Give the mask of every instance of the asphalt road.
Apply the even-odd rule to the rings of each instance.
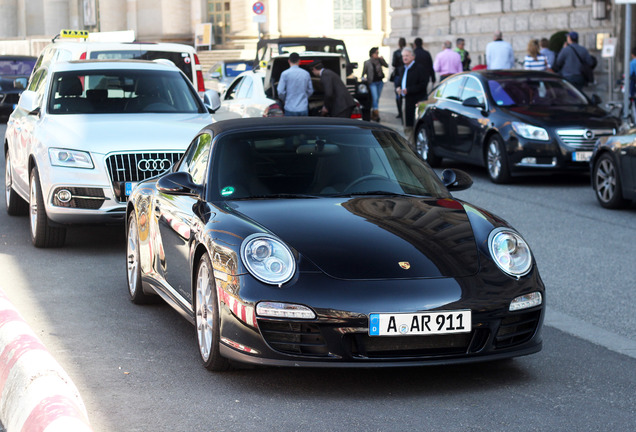
[[[419,430],[470,431],[632,431],[636,424],[636,342],[633,294],[636,275],[632,247],[636,240],[636,209],[609,211],[598,207],[586,176],[525,178],[509,186],[491,185],[483,169],[463,165],[476,182],[472,188],[455,195],[501,216],[520,230],[533,249],[546,285],[548,309],[543,352],[511,361],[464,366],[369,370],[262,368],[238,370],[219,374],[210,373],[201,367],[195,343],[194,328],[166,305],[134,306],[127,298],[125,276],[125,246],[123,226],[71,228],[65,248],[44,250],[30,246],[27,218],[10,217],[0,210],[0,285],[79,387],[95,431],[298,431],[364,430],[369,431]],[[389,112],[393,107],[390,98],[380,106]],[[4,157],[0,165],[4,173]]]

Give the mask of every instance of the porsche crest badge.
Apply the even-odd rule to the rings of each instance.
[[[410,269],[410,263],[405,261],[401,261],[403,262],[399,262],[399,266],[403,269],[407,270]]]

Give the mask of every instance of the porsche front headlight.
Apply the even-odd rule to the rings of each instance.
[[[50,161],[53,166],[59,166],[77,168],[90,169],[94,168],[93,162],[89,153],[82,151],[57,148],[49,148],[49,155]]]
[[[296,264],[293,256],[289,248],[279,240],[271,236],[264,234],[255,234],[246,238],[243,243],[241,249],[241,257],[248,270],[254,277],[263,282],[269,284],[280,285],[289,281],[295,273],[295,268]]]
[[[519,122],[512,122],[512,127],[517,134],[524,138],[534,140],[545,141],[549,141],[550,139],[549,135],[546,129],[530,125],[525,123]]]
[[[532,264],[532,254],[528,245],[522,237],[512,229],[506,228],[497,228],[490,233],[488,241],[490,253],[493,259],[500,269],[510,276],[519,277],[526,275],[530,271]]]

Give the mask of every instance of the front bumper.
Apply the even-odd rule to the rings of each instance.
[[[545,295],[539,276],[526,277],[521,281],[510,280],[489,289],[475,283],[475,278],[395,281],[341,281],[318,275],[303,275],[304,283],[317,284],[320,295],[297,286],[288,292],[279,290],[280,295],[266,300],[303,304],[313,309],[317,315],[316,320],[300,320],[257,317],[253,312],[257,302],[228,293],[222,280],[217,280],[221,309],[221,354],[238,362],[266,365],[327,367],[365,367],[430,365],[475,362],[521,356],[540,351],[542,347],[541,329],[544,317],[545,299],[541,306],[517,312],[508,312],[509,301],[520,293],[539,291]],[[470,333],[417,336],[393,336],[387,337],[369,336],[369,314],[376,312],[388,313],[462,309],[472,309],[472,327]],[[470,299],[466,296],[477,289],[484,293],[478,298]],[[241,291],[248,293],[252,290],[246,284]],[[244,281],[249,276],[240,276]]]

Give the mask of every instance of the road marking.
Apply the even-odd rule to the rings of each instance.
[[[574,317],[547,307],[546,314],[545,324],[572,335],[587,341],[604,347],[610,350],[636,359],[636,341],[630,339],[619,335]]]

